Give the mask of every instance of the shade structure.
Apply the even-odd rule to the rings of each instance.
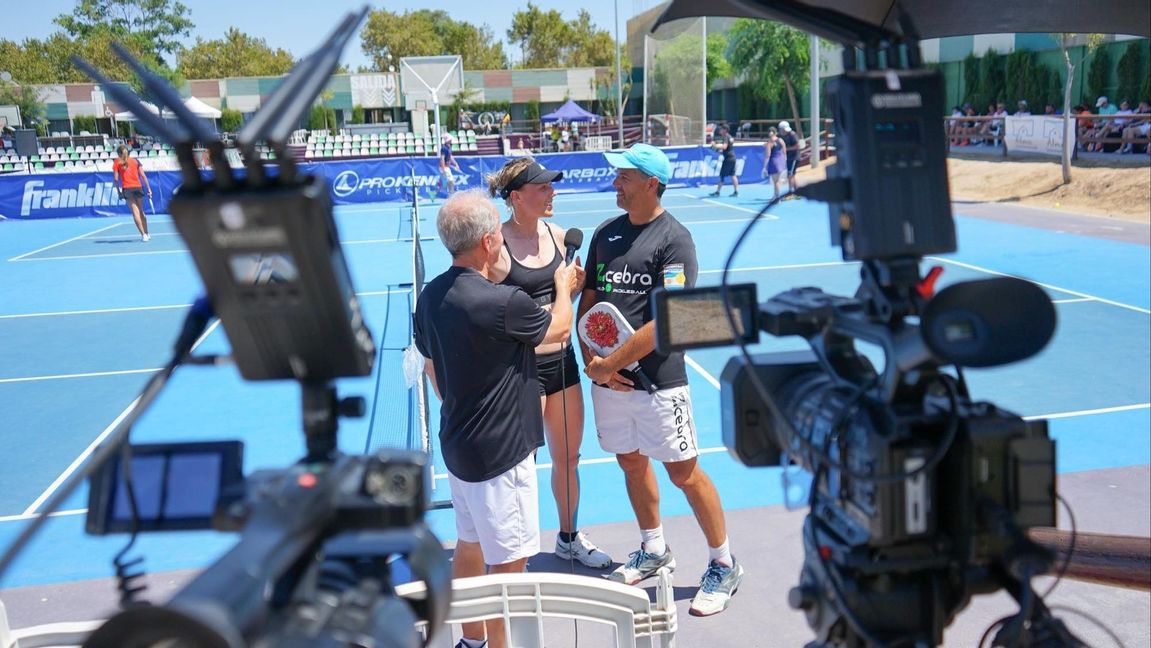
[[[539,118],[542,123],[561,122],[598,122],[601,118],[600,116],[585,110],[581,107],[573,100],[569,100],[555,111],[544,115]]]
[[[114,114],[114,120],[122,122],[127,122],[136,121],[137,117],[130,111],[125,111]],[[147,102],[142,102],[143,106],[154,115],[159,114],[159,109],[154,104]]]
[[[197,117],[214,120],[221,118],[222,112],[193,96],[184,101],[184,105]],[[171,118],[175,116],[171,111],[165,110],[163,116],[166,118]]]
[[[1078,0],[899,0],[898,5],[906,13],[920,38],[934,38],[978,34],[1007,33],[1087,33],[1118,34],[1151,37],[1151,4],[1144,0],[1111,0],[1097,5]],[[895,0],[673,0],[656,24],[681,18],[707,16],[762,18],[777,20],[840,42],[834,34],[811,29],[789,17],[788,5],[804,5],[833,9],[875,26],[899,33],[899,11]]]

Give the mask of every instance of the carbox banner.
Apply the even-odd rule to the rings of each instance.
[[[11,174],[0,176],[0,219],[25,219],[130,215],[128,204],[119,198],[109,173],[77,173]],[[315,174],[327,179],[334,204],[340,205],[385,202],[411,202],[414,191],[423,199],[442,198],[447,195],[447,184],[441,176],[436,157],[410,157],[371,160],[323,162],[299,165],[302,172]],[[547,168],[564,172],[564,178],[555,184],[556,191],[563,193],[611,191],[616,172],[600,152],[539,154],[536,159]],[[698,146],[666,147],[672,170],[671,186],[708,187],[717,182],[722,156],[707,148]],[[487,188],[486,177],[512,158],[500,156],[459,157],[460,170],[451,169],[456,189]],[[763,147],[759,144],[736,144],[737,174],[741,183],[761,182],[764,160]],[[180,184],[180,174],[172,171],[149,171],[148,176],[152,186],[156,213],[165,213],[169,199]],[[151,214],[151,207],[145,199],[145,209]]]
[[[1064,128],[1062,117],[1032,116],[1006,116],[1005,121],[1005,144],[1009,153],[1029,153],[1059,156],[1062,151]]]

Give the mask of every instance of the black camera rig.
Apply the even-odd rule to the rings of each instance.
[[[84,645],[105,648],[165,645],[230,648],[245,646],[369,646],[405,648],[422,644],[415,623],[425,620],[432,632],[443,624],[450,595],[450,568],[445,551],[423,521],[430,489],[430,470],[425,454],[388,449],[369,456],[345,456],[337,451],[338,418],[363,415],[364,399],[337,397],[335,379],[372,373],[377,349],[363,317],[340,244],[327,186],[321,178],[300,175],[284,145],[338,64],[340,54],[368,10],[346,16],[318,50],[298,62],[237,136],[247,165],[244,174],[234,175],[219,138],[185,108],[175,91],[118,45],[115,51],[134,69],[153,98],[177,116],[167,123],[145,109],[136,95],[77,58],[72,60],[158,137],[174,145],[183,180],[168,209],[197,266],[208,294],[191,308],[168,364],[150,380],[139,400],[80,471],[64,484],[0,559],[0,574],[30,537],[86,476],[92,478],[87,525],[89,534],[130,533],[133,537],[114,562],[120,579],[122,611],[95,631]],[[215,364],[220,358],[192,354],[217,315],[232,345],[231,358],[247,380],[296,380],[300,385],[307,454],[295,466],[243,476],[241,442],[129,444],[129,430],[181,364]],[[138,532],[211,528],[241,533],[237,544],[161,607],[135,601],[138,560],[124,560]],[[414,579],[426,582],[428,595],[418,603],[399,598],[393,590],[396,560],[403,560]],[[197,141],[206,147],[212,172],[202,174],[192,154]],[[265,167],[256,147],[263,141],[275,152],[276,165]]]
[[[804,531],[805,559],[799,585],[790,592],[789,604],[804,612],[817,637],[808,648],[874,646],[913,647],[942,644],[944,630],[973,595],[1005,589],[1019,601],[1020,612],[1002,623],[994,645],[1082,646],[1048,611],[1032,588],[1031,577],[1047,572],[1053,557],[1027,537],[1028,528],[1055,526],[1055,450],[1044,421],[1026,421],[1009,411],[970,398],[961,368],[996,366],[1030,357],[1041,350],[1055,333],[1055,310],[1046,292],[1030,282],[1008,277],[954,284],[934,294],[938,270],[920,275],[922,257],[956,250],[955,230],[947,189],[942,75],[921,65],[917,38],[906,20],[899,35],[829,9],[782,0],[736,3],[740,15],[781,21],[844,44],[844,73],[827,84],[836,127],[837,160],[824,181],[800,188],[798,194],[828,203],[832,244],[841,247],[844,260],[860,262],[861,284],[853,297],[832,295],[813,287],[791,289],[758,306],[754,284],[728,285],[726,268],[721,287],[653,293],[658,351],[739,343],[742,350],[721,373],[723,441],[738,460],[751,467],[794,463],[813,474]],[[756,340],[760,329],[776,336],[801,336],[811,349],[751,356],[745,345]],[[741,242],[758,218],[752,221],[727,258],[729,269]],[[679,18],[685,14],[674,2],[669,12]],[[859,342],[880,350],[868,354]]]

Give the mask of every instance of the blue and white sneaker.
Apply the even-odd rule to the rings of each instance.
[[[692,616],[710,616],[723,611],[728,605],[732,596],[736,593],[744,575],[744,570],[740,564],[733,559],[733,566],[729,567],[712,559],[701,579],[699,589],[693,599],[689,611]]]
[[[630,585],[634,585],[647,578],[655,575],[660,568],[667,567],[673,572],[675,568],[675,560],[669,546],[663,554],[658,555],[646,552],[641,543],[641,548],[634,552],[630,553],[628,561],[619,567],[606,577],[610,580]]]
[[[610,566],[613,561],[610,556],[597,547],[580,530],[571,543],[565,542],[557,535],[555,553],[557,557],[563,560],[576,560],[588,567],[600,569]]]

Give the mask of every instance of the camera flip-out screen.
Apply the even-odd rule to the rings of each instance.
[[[125,471],[120,454],[110,460],[92,477],[86,526],[89,534],[98,535],[133,531],[132,498],[137,506],[137,531],[163,531],[197,529],[210,529],[213,515],[223,495],[236,494],[243,483],[242,464],[243,445],[240,441],[204,442],[132,445],[130,471]],[[126,477],[130,476],[132,494],[130,498]]]
[[[715,287],[670,290],[659,288],[652,292],[651,301],[656,323],[656,350],[661,353],[694,348],[731,345],[741,340],[750,345],[758,341],[758,308],[755,284],[727,285],[726,308],[731,312],[735,327],[726,315],[723,288]]]

